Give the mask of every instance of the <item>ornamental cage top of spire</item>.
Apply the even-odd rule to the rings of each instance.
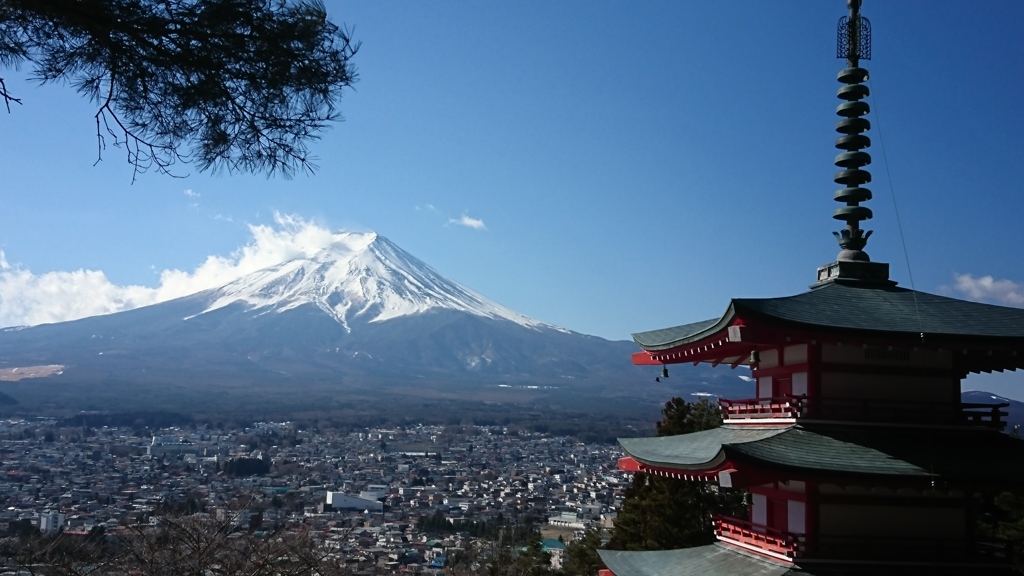
[[[835,158],[835,164],[840,170],[834,175],[834,182],[843,186],[834,193],[834,200],[843,204],[833,212],[833,219],[847,222],[844,230],[834,233],[841,248],[836,260],[869,262],[871,258],[863,251],[871,232],[860,229],[860,222],[872,218],[872,210],[859,204],[872,198],[871,190],[862,186],[871,182],[871,174],[864,168],[871,163],[871,156],[865,151],[870,145],[870,138],[864,134],[870,129],[870,122],[865,118],[870,110],[868,103],[863,101],[869,94],[869,88],[864,83],[868,78],[867,70],[859,66],[859,59],[870,59],[870,25],[867,19],[859,15],[861,0],[848,0],[849,15],[840,18],[837,34],[837,57],[846,59],[848,66],[839,73],[838,80],[842,85],[837,94],[841,102],[837,108],[838,121],[836,129],[840,135],[834,144],[841,151]]]

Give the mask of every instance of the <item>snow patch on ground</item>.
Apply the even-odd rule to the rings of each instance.
[[[11,382],[33,378],[44,378],[50,376],[57,376],[62,374],[65,366],[61,365],[37,365],[35,366],[24,366],[0,369],[0,381],[7,382]]]

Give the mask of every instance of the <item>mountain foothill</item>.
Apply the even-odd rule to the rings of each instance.
[[[0,330],[0,391],[20,409],[62,412],[169,408],[195,412],[243,410],[266,414],[339,409],[422,407],[471,409],[477,405],[482,412],[555,409],[573,413],[601,411],[654,416],[665,398],[696,393],[748,397],[750,384],[741,379],[746,371],[687,366],[673,371],[673,378],[655,382],[655,369],[631,365],[632,342],[607,340],[558,327],[521,315],[444,276],[382,236],[374,233],[337,233],[332,244],[309,257],[296,258],[243,276],[219,288],[128,311],[51,324]]]

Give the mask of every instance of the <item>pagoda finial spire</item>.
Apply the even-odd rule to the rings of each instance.
[[[870,111],[868,103],[863,101],[869,94],[867,70],[861,67],[860,61],[871,59],[870,22],[860,15],[862,0],[847,0],[849,14],[839,19],[837,35],[837,57],[846,60],[846,67],[838,73],[838,80],[842,84],[837,95],[841,101],[836,112],[840,119],[835,127],[839,135],[834,145],[841,151],[835,158],[835,165],[840,169],[835,173],[834,182],[843,186],[834,193],[834,200],[844,204],[833,211],[833,218],[847,223],[843,230],[834,233],[841,249],[834,264],[819,269],[818,277],[819,283],[835,280],[881,282],[892,283],[888,279],[888,265],[872,263],[864,249],[872,232],[861,229],[860,222],[872,218],[872,210],[860,204],[872,198],[871,190],[862,186],[871,182],[871,174],[864,168],[871,163],[871,156],[864,150],[870,147],[870,138],[864,134],[870,129],[870,122],[865,118]]]
[[[835,192],[834,199],[846,205],[834,210],[833,218],[847,222],[845,229],[835,234],[842,250],[836,258],[840,260],[871,261],[863,250],[871,233],[860,228],[860,221],[872,218],[871,210],[859,204],[872,198],[870,190],[861,186],[871,181],[871,174],[863,168],[872,162],[870,155],[862,150],[870,147],[870,139],[863,134],[870,128],[870,122],[864,117],[870,112],[869,103],[862,101],[870,92],[864,83],[868,77],[868,72],[858,64],[861,59],[870,59],[870,23],[860,15],[861,0],[847,0],[849,15],[840,19],[838,27],[837,56],[846,59],[847,67],[839,73],[838,79],[843,85],[838,91],[838,98],[843,101],[837,108],[837,115],[841,118],[836,128],[840,135],[835,144],[836,148],[844,150],[835,157],[835,165],[841,169],[835,174],[834,181],[844,186]]]

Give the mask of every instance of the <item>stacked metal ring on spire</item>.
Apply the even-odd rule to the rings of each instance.
[[[861,250],[866,243],[866,235],[860,231],[859,223],[872,217],[871,209],[858,204],[872,198],[871,190],[860,186],[871,182],[871,174],[863,168],[871,163],[871,156],[863,150],[870,146],[870,138],[863,133],[870,129],[870,123],[865,117],[870,111],[868,103],[863,101],[869,94],[869,89],[864,83],[868,77],[867,69],[852,66],[841,71],[837,79],[844,84],[838,91],[838,96],[843,102],[837,107],[837,115],[841,117],[835,128],[840,135],[834,146],[843,151],[836,156],[835,165],[841,169],[835,174],[834,181],[844,186],[835,192],[834,199],[845,204],[834,211],[833,218],[847,222],[847,229],[839,237],[840,243],[844,249]]]

